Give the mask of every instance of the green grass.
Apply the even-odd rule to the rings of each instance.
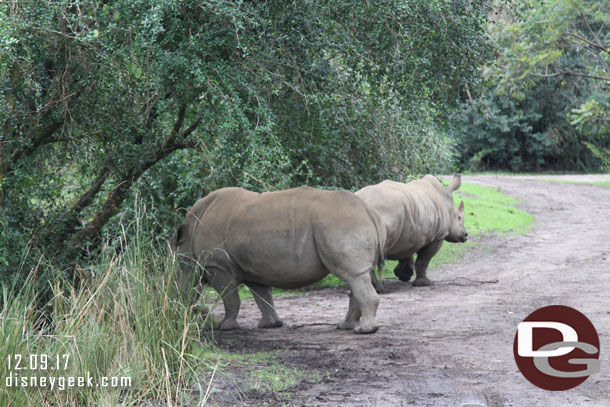
[[[237,381],[241,390],[247,390],[254,389],[264,391],[269,391],[280,392],[305,380],[313,381],[317,381],[321,379],[320,374],[315,372],[308,372],[300,369],[288,367],[281,361],[275,353],[267,352],[241,353],[234,353],[217,348],[210,349],[201,356],[210,360],[216,360],[220,374],[225,371],[232,376],[226,376],[227,380],[233,380]]]
[[[476,171],[467,170],[460,173],[465,176],[533,176],[540,175],[540,173],[530,172],[514,172],[498,170],[498,171]],[[547,174],[554,174],[556,173],[550,172]],[[560,172],[559,172],[556,174],[565,174]]]
[[[462,175],[475,176],[532,176],[555,175],[581,175],[584,173],[579,173],[572,171],[560,171],[546,170],[543,172],[514,172],[503,170],[490,170],[484,171],[474,170],[468,170],[461,172]]]
[[[278,295],[296,295],[303,291],[295,290],[286,290],[278,288],[272,288],[272,292],[273,296]],[[239,288],[239,294],[241,299],[250,300],[254,299],[252,292],[245,286],[241,285]]]
[[[463,183],[460,189],[454,193],[454,200],[457,205],[461,199],[464,201],[465,209],[465,225],[470,235],[473,236],[494,231],[501,232],[510,232],[518,234],[523,234],[528,232],[535,218],[528,213],[517,208],[518,202],[515,198],[500,192],[498,188],[490,187],[467,183]]]

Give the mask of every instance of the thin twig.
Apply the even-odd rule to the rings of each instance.
[[[597,48],[603,51],[610,53],[610,50],[599,43],[595,43],[590,41],[583,37],[574,33],[566,33],[559,36],[561,37],[570,36],[582,41],[595,48]]]
[[[441,281],[434,284],[437,285],[450,285],[465,286],[469,286],[487,284],[495,284],[499,282],[500,281],[496,279],[490,280],[475,280],[464,277],[459,277],[452,280],[445,281]],[[462,284],[461,284],[457,282],[459,280],[465,280],[470,283]]]
[[[539,77],[544,77],[548,78],[552,77],[556,77],[564,75],[569,76],[567,75],[585,77],[599,80],[610,81],[610,77],[607,77],[589,74],[571,71],[560,71],[562,72],[557,72],[549,74],[530,73],[530,75],[536,76]]]
[[[321,323],[314,323],[302,324],[298,324],[290,325],[289,328],[292,329],[296,329],[301,328],[307,326],[325,326],[336,325],[336,323],[323,323],[319,322]]]

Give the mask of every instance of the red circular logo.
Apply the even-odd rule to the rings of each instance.
[[[570,307],[559,305],[551,305],[532,312],[519,326],[515,336],[513,348],[515,360],[520,371],[531,383],[545,390],[558,391],[571,389],[581,384],[592,374],[599,372],[599,353],[600,347],[598,335],[593,325],[587,317],[580,312]]]

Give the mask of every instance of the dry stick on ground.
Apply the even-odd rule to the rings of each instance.
[[[496,279],[488,280],[477,280],[471,279],[464,277],[459,277],[451,280],[441,281],[436,282],[435,285],[446,285],[469,286],[476,286],[484,284],[495,284],[500,281]],[[459,280],[466,280],[468,283],[463,284],[456,282]]]

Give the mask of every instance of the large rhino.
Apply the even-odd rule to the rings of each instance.
[[[371,283],[371,272],[381,261],[385,234],[378,216],[350,191],[328,191],[307,187],[259,194],[240,188],[226,188],[218,190],[197,201],[187,214],[183,223],[177,229],[172,242],[180,267],[179,282],[185,294],[195,284],[209,282],[222,298],[226,314],[217,328],[224,330],[239,328],[236,318],[241,307],[237,288],[242,282],[249,287],[262,314],[258,326],[262,328],[280,327],[282,323],[273,306],[271,287],[290,289],[309,285],[320,280],[330,273],[348,283],[351,289],[348,311],[344,321],[339,324],[339,329],[353,329],[358,333],[372,333],[378,329],[374,319],[379,301],[378,295]],[[203,282],[195,274],[203,268]]]
[[[468,234],[464,226],[464,205],[462,200],[457,211],[451,194],[461,186],[461,175],[454,176],[449,186],[445,188],[434,176],[428,175],[407,184],[387,180],[375,185],[368,186],[355,193],[361,199],[380,216],[386,233],[385,237],[384,256],[390,260],[400,260],[394,272],[401,281],[409,281],[415,268],[417,275],[412,286],[429,286],[431,282],[426,275],[426,270],[431,259],[439,250],[445,240],[451,242],[466,242]],[[417,252],[417,259],[414,263],[413,256]],[[373,283],[378,287],[373,275]]]

